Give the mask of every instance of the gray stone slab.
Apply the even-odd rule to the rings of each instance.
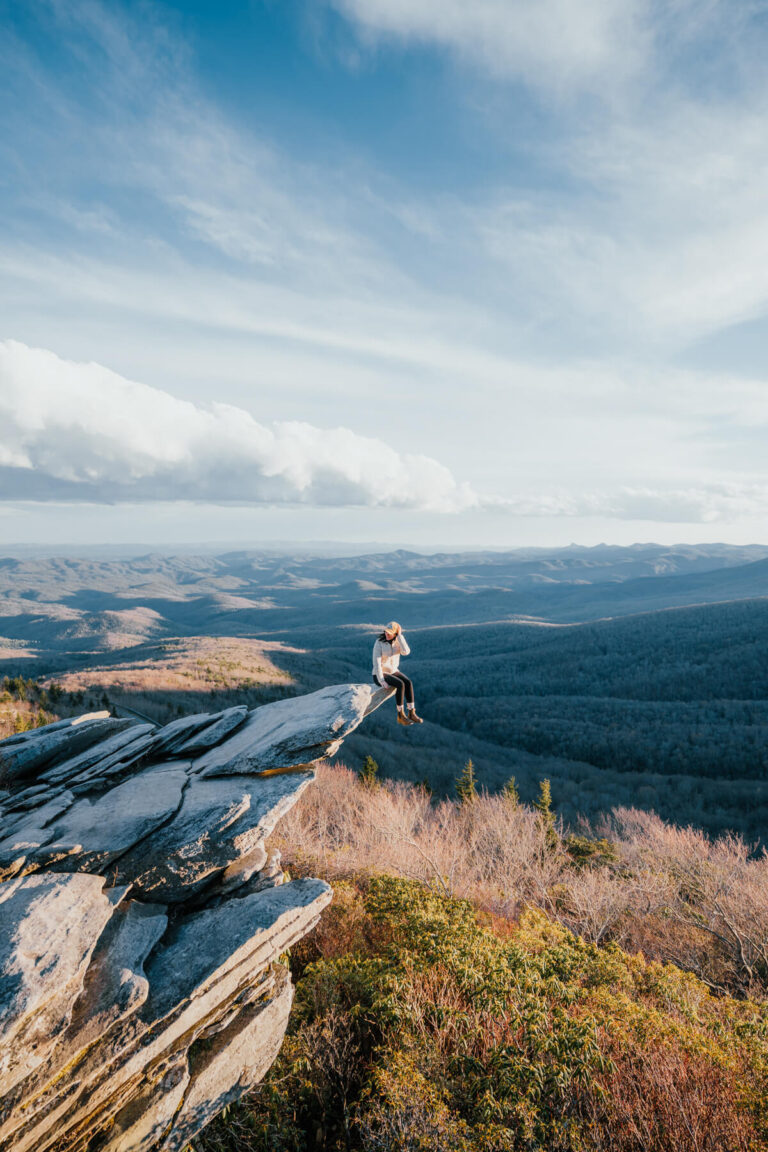
[[[78,782],[100,775],[112,775],[123,772],[138,761],[147,758],[153,750],[154,740],[152,731],[138,736],[123,748],[102,759],[85,772],[80,774],[72,779]]]
[[[0,743],[0,780],[12,782],[35,775],[44,767],[53,767],[58,760],[76,755],[133,722],[108,717],[86,719],[47,731],[45,727],[30,732],[28,740],[11,746],[4,742]]]
[[[237,860],[251,853],[291,806],[313,778],[311,771],[263,779],[247,777],[208,781],[192,775],[178,814],[134,850],[126,854],[117,864],[116,883],[134,883],[134,892],[141,898],[164,903],[174,903],[191,898],[215,876]]]
[[[264,968],[290,946],[289,942],[303,935],[332,897],[331,888],[321,880],[301,879],[238,900],[233,899],[218,907],[189,915],[179,922],[164,947],[158,949],[146,964],[146,972],[150,982],[150,997],[142,1013],[147,1020],[161,1017],[180,1001],[192,998],[201,999],[247,959]]]
[[[52,782],[76,778],[83,772],[110,758],[132,744],[139,738],[155,731],[155,726],[151,724],[140,724],[130,720],[122,721],[123,728],[92,746],[76,756],[69,757],[42,774],[42,779]]]
[[[248,715],[248,709],[244,704],[224,710],[215,721],[177,747],[178,755],[195,756],[219,744],[244,723]]]
[[[42,783],[23,788],[8,798],[1,806],[3,813],[13,811],[25,806],[29,802],[36,802],[35,798],[50,790],[50,785]]]
[[[201,713],[180,717],[156,731],[155,749],[158,755],[164,752],[169,752],[205,729],[220,718],[221,713]]]
[[[50,824],[73,804],[75,798],[71,792],[64,791],[37,809],[22,813],[20,818],[11,825],[3,825],[3,838],[0,842],[0,880],[5,880],[21,871],[24,867],[28,858],[33,856],[42,847],[54,839],[54,832]]]
[[[174,814],[179,807],[187,778],[183,768],[170,764],[147,768],[93,800],[86,797],[79,800],[51,828],[56,841],[81,844],[81,851],[74,860],[66,860],[66,868],[89,872],[107,869],[112,861],[145,838]]]
[[[74,803],[74,795],[67,790],[59,790],[51,799],[45,798],[44,802],[26,814],[24,818],[26,823],[33,824],[43,828],[51,824]]]
[[[249,1006],[239,1013],[228,1027],[216,1035],[191,1057],[189,1069],[189,1084],[174,1120],[173,1129],[161,1147],[162,1152],[180,1152],[215,1115],[262,1080],[277,1056],[285,1034],[293,998],[293,990],[288,973],[285,969],[274,993],[266,1002]],[[130,1152],[129,1147],[121,1147],[117,1152]]]
[[[106,709],[96,712],[81,714],[74,717],[68,717],[43,726],[7,737],[2,742],[2,747],[12,747],[29,741],[38,737],[42,734],[46,734],[96,719],[108,718],[111,714]]]
[[[310,764],[336,751],[344,737],[357,727],[370,707],[375,691],[372,685],[356,684],[343,684],[331,686],[305,696],[283,700],[260,707],[251,712],[245,724],[225,742],[202,756],[195,764],[195,770],[205,777],[247,773]]]
[[[188,1088],[190,1077],[186,1052],[179,1052],[153,1070],[151,1076],[128,1104],[119,1111],[99,1152],[157,1152],[158,1143],[168,1130]]]
[[[0,1055],[0,1096],[41,1063],[56,1043],[56,1037],[68,1023],[96,943],[114,908],[103,892],[103,878],[83,875],[36,875],[0,884]]]
[[[149,986],[144,970],[144,963],[166,930],[168,918],[163,906],[143,904],[133,899],[124,899],[127,888],[117,891],[117,907],[93,954],[81,995],[76,1003],[70,1027],[62,1042],[61,1058],[65,1063],[139,1007],[147,998]],[[116,890],[105,890],[108,899]]]

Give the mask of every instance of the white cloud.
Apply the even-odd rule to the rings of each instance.
[[[404,0],[330,0],[337,9],[353,20],[366,35],[436,43],[502,76],[515,78],[556,91],[578,87],[593,88],[608,75],[617,80],[623,79],[642,62],[647,36],[643,18],[646,4],[639,0],[536,0]]]
[[[477,506],[479,499],[468,486],[457,483],[447,468],[425,456],[403,454],[389,444],[357,434],[344,427],[324,429],[300,422],[258,423],[248,411],[218,402],[204,408],[155,388],[126,379],[98,364],[79,364],[61,359],[52,352],[9,341],[0,343],[0,464],[3,499],[84,500],[94,502],[181,500],[250,504],[300,503],[313,505],[386,507],[449,513]]]
[[[242,408],[216,402],[204,407],[123,377],[101,365],[70,362],[47,351],[8,341],[0,343],[0,498],[5,501],[116,503],[183,502],[260,506],[360,507],[440,513],[484,510],[521,518],[595,518],[666,523],[727,523],[740,516],[756,516],[768,512],[768,482],[762,477],[663,487],[616,485],[608,489],[547,487],[502,497],[480,497],[469,485],[458,483],[446,467],[428,457],[403,453],[391,445],[341,427],[325,429],[301,422],[261,423]]]

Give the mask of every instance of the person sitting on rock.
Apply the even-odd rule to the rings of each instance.
[[[419,724],[424,722],[417,714],[415,709],[413,684],[409,678],[399,670],[400,655],[409,656],[410,650],[399,623],[394,620],[386,625],[374,644],[373,653],[373,680],[380,687],[390,687],[396,690],[397,722],[402,725]],[[407,703],[407,715],[405,708]]]

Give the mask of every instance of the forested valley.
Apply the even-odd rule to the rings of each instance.
[[[402,666],[416,683],[418,707],[427,722],[419,728],[398,728],[389,703],[345,743],[345,759],[355,767],[372,757],[385,775],[427,785],[436,796],[453,795],[456,779],[471,758],[479,785],[494,792],[513,776],[523,801],[533,802],[543,778],[550,779],[555,811],[574,827],[582,816],[595,823],[617,805],[638,805],[678,824],[691,823],[714,835],[732,829],[753,842],[765,842],[768,825],[768,548],[631,546],[426,555],[405,551],[357,556],[250,552],[109,559],[101,557],[8,557],[0,563],[0,652],[4,674],[40,684],[25,703],[6,701],[8,731],[50,711],[50,687],[62,687],[58,707],[118,706],[157,722],[242,701],[250,706],[343,680],[370,681],[372,642],[385,619],[401,620],[413,651]]]
[[[413,655],[402,664],[417,685],[419,707],[430,723],[421,729],[400,730],[385,709],[373,716],[364,731],[351,737],[346,744],[357,756],[373,755],[389,775],[425,783],[441,794],[450,794],[455,776],[468,756],[473,759],[480,784],[495,792],[513,775],[524,798],[533,801],[540,778],[550,777],[556,810],[573,822],[582,814],[593,820],[616,805],[629,804],[651,809],[676,823],[693,823],[715,833],[731,828],[748,837],[764,839],[768,824],[768,600],[755,599],[642,614],[617,620],[562,626],[514,622],[408,630]],[[352,629],[312,630],[303,639],[313,658],[286,654],[284,661],[307,685],[349,676],[368,665],[369,636]]]

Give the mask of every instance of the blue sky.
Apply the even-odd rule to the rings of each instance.
[[[651,540],[764,540],[768,495],[768,132],[768,4],[762,0],[382,0],[253,0],[237,3],[100,3],[95,0],[0,0],[0,527],[4,540],[60,542],[318,539],[501,546]]]

